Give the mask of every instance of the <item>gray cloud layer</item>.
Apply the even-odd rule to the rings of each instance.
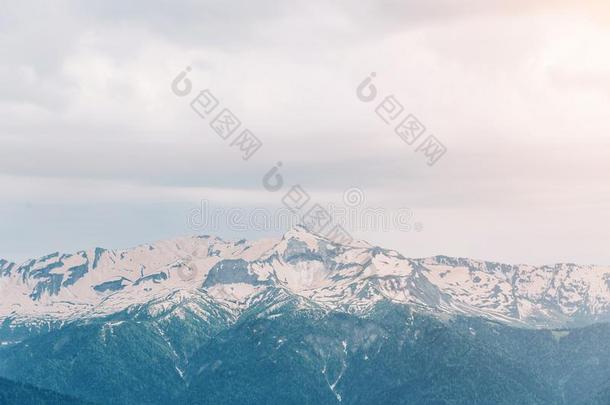
[[[189,232],[180,218],[203,197],[225,204],[277,205],[280,197],[262,192],[260,178],[276,161],[284,161],[284,176],[322,198],[340,198],[342,190],[354,185],[363,188],[371,200],[386,206],[410,206],[427,228],[422,234],[356,232],[357,236],[394,247],[413,257],[441,253],[520,262],[573,261],[607,263],[610,186],[610,146],[608,114],[610,88],[609,25],[610,8],[601,1],[366,1],[357,2],[272,2],[170,1],[15,2],[4,5],[0,21],[0,179],[2,185],[0,257],[20,259],[58,249],[72,250],[95,244],[117,246]],[[260,153],[246,164],[191,111],[186,100],[173,96],[168,83],[187,65],[193,66],[192,78],[196,88],[208,88],[266,143]],[[354,88],[371,71],[377,72],[376,85],[384,96],[392,94],[450,149],[448,154],[431,169],[375,115],[373,106],[359,102]],[[93,218],[83,231],[83,217],[101,215],[105,218]],[[162,202],[165,216],[149,206]],[[109,204],[94,210],[90,204]],[[32,203],[40,211],[32,216]]]

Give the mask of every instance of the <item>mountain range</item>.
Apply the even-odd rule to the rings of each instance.
[[[160,404],[165,403],[271,403],[361,404],[378,403],[415,404],[610,404],[610,267],[568,264],[542,266],[516,265],[442,256],[414,258],[361,241],[341,245],[298,226],[277,239],[227,241],[208,235],[187,237],[120,250],[96,248],[71,254],[55,253],[19,264],[0,259],[0,376],[92,403]]]

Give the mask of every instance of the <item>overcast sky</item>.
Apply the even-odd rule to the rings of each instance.
[[[423,226],[418,232],[351,230],[355,236],[413,257],[443,254],[518,263],[572,262],[610,265],[610,8],[607,1],[395,0],[323,1],[97,1],[0,1],[0,257],[18,261],[56,251],[74,251],[95,246],[119,248],[196,232],[254,238],[282,231],[239,231],[223,228],[192,230],[186,220],[203,199],[217,208],[278,208],[282,194],[269,192],[261,186],[261,177],[279,160],[286,185],[301,184],[317,203],[340,203],[344,190],[357,186],[365,194],[367,207],[411,208],[414,221]],[[190,97],[178,97],[171,92],[171,81],[188,65],[194,92],[207,88],[263,142],[263,147],[247,162],[189,108]],[[376,102],[391,94],[448,148],[446,154],[432,167],[374,113]],[[356,97],[356,87],[373,71],[379,100],[366,104]]]

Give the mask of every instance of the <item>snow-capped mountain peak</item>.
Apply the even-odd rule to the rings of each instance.
[[[442,256],[419,259],[410,259],[395,251],[373,246],[365,242],[353,242],[349,246],[337,244],[298,225],[277,239],[227,241],[206,235],[187,237],[147,244],[124,250],[91,249],[73,254],[54,253],[19,265],[0,259],[0,319],[49,319],[66,320],[107,315],[139,306],[173,300],[185,294],[193,294],[236,313],[247,309],[257,297],[279,290],[298,298],[295,302],[336,311],[367,312],[383,299],[436,313],[482,316],[504,322],[534,327],[556,327],[574,324],[588,324],[610,318],[610,268],[569,264],[547,266],[511,265]]]

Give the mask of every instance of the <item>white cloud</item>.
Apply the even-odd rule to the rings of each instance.
[[[289,2],[278,8],[275,2],[150,2],[142,3],[102,2],[13,3],[0,18],[0,173],[4,203],[44,202],[67,205],[94,201],[130,204],[152,200],[190,204],[210,194],[226,196],[219,203],[242,198],[250,203],[278,204],[260,188],[260,177],[280,159],[288,185],[299,183],[322,199],[335,199],[348,186],[360,185],[378,200],[408,206],[428,217],[428,232],[403,239],[417,248],[411,255],[447,252],[516,261],[559,260],[556,238],[566,253],[573,244],[573,261],[608,262],[603,234],[591,231],[591,240],[583,243],[582,236],[604,213],[599,201],[607,203],[610,197],[607,105],[610,76],[608,8],[600,2],[519,2],[478,0],[466,2],[365,1],[358,3]],[[260,154],[247,164],[190,109],[187,101],[170,93],[170,80],[188,64],[194,68],[191,77],[196,89],[208,88],[265,142]],[[447,155],[432,169],[375,116],[372,105],[363,104],[355,97],[355,87],[371,71],[378,73],[375,83],[382,95],[393,94],[449,148]],[[561,211],[562,218],[578,218],[562,231],[551,216],[538,215],[546,209]],[[382,243],[392,243],[387,235],[361,235]],[[506,212],[517,213],[520,221],[506,221]],[[537,254],[524,249],[525,245],[537,247]],[[390,236],[399,245],[404,235]],[[537,232],[522,232],[526,224]]]

